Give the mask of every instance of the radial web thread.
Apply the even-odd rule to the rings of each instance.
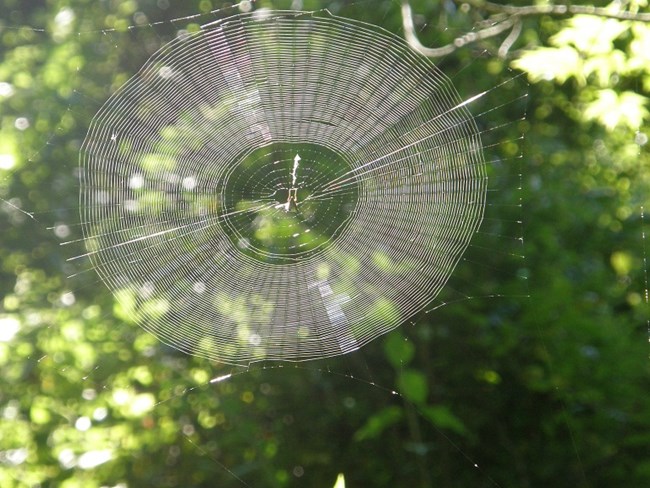
[[[81,151],[81,216],[87,253],[99,275],[132,318],[167,344],[188,353],[233,364],[272,359],[301,360],[329,357],[353,351],[422,310],[442,289],[482,220],[488,184],[478,128],[451,81],[428,60],[411,51],[403,40],[373,26],[324,14],[296,12],[260,12],[234,16],[173,40],[153,56],[142,69],[105,103],[94,119]]]

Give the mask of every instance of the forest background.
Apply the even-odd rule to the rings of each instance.
[[[415,36],[408,37],[412,45],[443,46],[469,32],[480,32],[497,21],[510,23],[501,33],[468,43],[432,61],[451,76],[461,96],[471,96],[523,71],[516,81],[528,100],[525,120],[501,110],[491,122],[520,143],[503,150],[517,153],[495,197],[504,202],[500,233],[522,239],[521,260],[489,250],[490,268],[461,264],[453,283],[471,283],[470,298],[433,309],[348,357],[308,363],[255,365],[244,369],[210,363],[167,348],[136,325],[92,272],[68,279],[76,270],[65,260],[81,250],[59,245],[78,234],[78,152],[92,117],[111,93],[138,71],[154,50],[179,32],[239,11],[219,1],[127,0],[3,0],[0,4],[0,300],[0,486],[9,487],[274,486],[332,487],[341,472],[347,486],[650,487],[650,418],[647,280],[648,222],[641,217],[650,191],[650,157],[648,153],[650,77],[650,27],[646,0],[622,0],[586,15],[551,11],[544,2],[510,4],[535,7],[525,12],[482,1],[410,1]],[[397,1],[257,1],[253,7],[320,9],[380,26],[404,38],[404,5]]]

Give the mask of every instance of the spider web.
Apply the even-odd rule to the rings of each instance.
[[[427,307],[444,286],[483,218],[488,179],[479,130],[467,107],[448,78],[427,59],[413,53],[401,39],[366,24],[320,13],[258,11],[203,25],[201,31],[176,38],[151,57],[141,70],[108,100],[94,118],[81,150],[81,220],[88,256],[104,282],[141,325],[168,344],[185,352],[230,364],[271,359],[298,360],[322,358],[352,352]]]
[[[463,101],[458,98],[447,100],[447,110],[461,114],[457,128],[447,118],[448,130],[454,132],[459,141],[448,140],[450,147],[432,145],[435,136],[444,137],[429,128],[430,132],[424,132],[421,140],[409,139],[406,144],[396,138],[393,143],[396,151],[402,149],[401,157],[414,151],[406,146],[415,141],[417,148],[424,148],[416,160],[400,159],[400,153],[369,152],[372,147],[366,149],[369,159],[353,158],[354,151],[344,153],[336,147],[328,147],[305,138],[304,134],[294,139],[274,141],[272,144],[252,144],[248,139],[253,148],[245,149],[243,144],[232,149],[232,161],[226,161],[234,164],[223,168],[224,185],[212,189],[220,190],[214,194],[206,181],[199,178],[207,173],[181,174],[161,168],[159,171],[146,171],[146,164],[158,158],[146,158],[151,154],[162,157],[158,161],[175,162],[175,168],[186,162],[183,157],[190,153],[189,161],[203,155],[201,149],[194,146],[206,136],[201,126],[194,131],[187,131],[193,121],[192,114],[177,112],[177,118],[170,117],[161,120],[158,133],[149,132],[150,139],[144,137],[143,128],[156,127],[157,117],[164,113],[143,104],[141,106],[137,99],[123,99],[125,104],[118,109],[113,106],[112,115],[115,121],[141,124],[130,153],[137,158],[133,161],[132,172],[120,173],[113,169],[96,172],[94,176],[87,170],[94,153],[92,153],[92,141],[88,138],[84,147],[82,164],[87,164],[82,175],[81,225],[86,234],[84,239],[89,249],[83,254],[91,260],[91,270],[98,269],[104,282],[109,284],[122,304],[122,309],[127,311],[121,315],[122,318],[130,313],[147,329],[157,332],[150,327],[160,321],[181,320],[176,317],[189,312],[191,307],[182,307],[182,296],[160,294],[160,284],[150,280],[129,281],[131,260],[135,266],[147,266],[146,261],[152,260],[149,268],[155,274],[157,269],[166,271],[165,275],[160,275],[162,283],[191,277],[186,286],[191,286],[191,292],[197,294],[197,299],[183,298],[194,306],[210,312],[205,317],[214,325],[214,315],[250,307],[249,303],[233,300],[230,308],[222,304],[227,302],[218,302],[225,295],[210,295],[208,290],[209,281],[187,273],[187,268],[194,262],[184,261],[181,266],[175,266],[172,261],[164,262],[157,257],[161,248],[172,247],[185,239],[196,246],[195,237],[187,229],[176,229],[173,242],[167,242],[171,235],[149,237],[156,242],[135,241],[136,239],[189,223],[199,222],[214,210],[215,222],[198,224],[206,226],[205,232],[220,232],[221,241],[231,249],[234,256],[247,263],[254,274],[260,267],[296,269],[305,261],[321,259],[328,253],[333,257],[335,249],[339,249],[351,225],[355,225],[361,197],[374,196],[373,202],[379,208],[366,209],[367,214],[371,211],[383,217],[373,222],[376,238],[371,241],[368,249],[357,249],[366,260],[363,264],[376,267],[378,276],[384,267],[393,264],[387,260],[379,238],[386,232],[384,225],[393,231],[396,218],[414,219],[414,222],[426,222],[409,199],[398,200],[401,188],[407,187],[407,181],[423,177],[415,171],[422,164],[422,155],[428,154],[430,163],[435,150],[451,158],[455,155],[450,145],[457,144],[459,149],[464,149],[462,140],[469,141],[472,135],[477,139],[472,154],[476,159],[474,165],[468,165],[468,169],[483,175],[475,183],[484,184],[483,193],[498,191],[500,166],[509,166],[511,162],[491,153],[505,142],[501,139],[498,145],[488,141],[496,141],[500,127],[492,127],[489,121],[495,110],[502,110],[510,101],[505,102],[502,84]],[[234,368],[232,370],[218,365],[208,366],[194,358],[183,358],[189,364],[199,364],[211,372],[202,382],[184,376],[176,379],[173,387],[161,386],[160,391],[155,393],[157,414],[175,405],[178,411],[178,430],[192,446],[190,457],[198,451],[215,461],[229,478],[235,478],[246,484],[236,473],[244,462],[240,451],[248,447],[248,443],[238,451],[224,439],[220,444],[228,447],[229,454],[222,452],[212,439],[195,435],[201,429],[201,419],[192,418],[199,413],[188,408],[178,409],[179,402],[185,407],[193,404],[194,396],[199,390],[208,390],[221,398],[237,396],[253,390],[263,398],[282,390],[284,407],[275,414],[287,427],[290,420],[303,427],[312,424],[313,415],[323,415],[323,409],[332,410],[332,416],[337,418],[331,397],[326,405],[319,403],[315,413],[299,411],[291,408],[291,401],[285,401],[284,398],[289,398],[293,388],[282,388],[297,382],[310,384],[314,393],[330,389],[333,380],[340,380],[334,388],[336,400],[342,400],[347,412],[354,412],[355,401],[378,405],[389,401],[409,399],[401,395],[401,386],[397,385],[395,390],[380,385],[391,385],[394,373],[392,366],[385,361],[370,365],[364,351],[335,362],[333,359],[323,363],[314,363],[304,368],[298,365],[294,368],[283,367],[282,364],[262,364],[242,370]],[[269,16],[265,12],[262,17],[242,16],[202,27],[205,32],[233,23],[253,23],[261,30],[266,23],[277,29],[274,23],[291,21],[319,22],[325,25],[331,22],[341,23],[341,33],[351,36],[350,28],[368,30],[368,35],[374,35],[380,43],[373,59],[380,60],[380,65],[396,60],[389,57],[388,47],[380,42],[397,43],[393,56],[403,56],[404,69],[418,69],[433,71],[439,76],[439,71],[429,62],[410,52],[402,41],[372,26],[329,16],[327,13],[310,13],[280,12]],[[449,268],[442,270],[449,273],[463,261],[465,268],[476,269],[477,262],[487,251],[490,255],[499,251],[492,241],[486,245],[483,238],[491,236],[501,244],[511,239],[500,233],[505,222],[499,216],[504,208],[498,208],[496,213],[494,199],[477,206],[476,229],[468,230],[467,242],[458,242],[464,248],[458,250],[457,262],[450,262]],[[85,401],[98,393],[100,396],[119,390],[119,385],[110,377],[102,378],[111,371],[107,360],[99,363],[79,382],[85,385],[83,396]],[[120,91],[101,109],[89,135],[96,134],[102,126],[105,131],[104,150],[114,149],[112,169],[116,164],[126,161],[126,155],[117,151],[124,146],[124,132],[118,132],[114,126],[97,122],[112,101],[124,95]],[[454,291],[448,281],[440,283],[440,293],[431,290],[429,302],[416,310],[427,311],[449,303],[448,292],[456,299],[475,298],[469,282],[462,281],[453,285],[463,292]],[[262,198],[266,198],[269,205],[268,213],[272,214],[275,231],[266,236],[255,231],[267,229],[254,224],[260,211],[248,212],[256,192],[263,192]],[[321,238],[309,240],[302,248],[291,240],[294,233],[282,232],[284,222],[286,227],[304,225],[303,215],[310,213],[316,217],[308,221],[311,232],[319,231]],[[148,103],[154,103],[156,99],[168,104],[169,99],[175,99],[178,105],[186,99],[192,100],[199,95],[195,92],[201,84],[189,84],[181,96],[176,91],[156,91],[147,98]],[[156,90],[168,82],[167,88],[179,86],[169,80],[174,72],[163,68],[170,66],[168,63],[154,67],[151,65],[157,59],[155,56],[138,75],[139,77],[149,67],[151,77],[148,81],[158,84]],[[393,303],[379,303],[380,313],[383,314],[383,323],[395,327],[407,319],[400,316],[399,320],[393,320]],[[343,188],[332,188],[322,202],[317,202],[319,194],[314,192],[317,184],[332,182],[342,174],[347,181],[335,180]],[[126,244],[113,248],[120,251],[103,251],[108,248],[97,246],[105,238],[112,239],[112,245],[129,242],[131,249],[144,252],[139,263],[135,254],[125,254]],[[287,282],[268,283],[264,290],[272,289],[276,294],[289,293],[296,284]],[[423,126],[435,119],[435,114],[414,111],[401,122],[406,125],[410,118],[421,115],[419,122]],[[469,456],[439,429],[433,433],[444,438],[443,442],[450,444],[475,467],[474,456]],[[348,88],[356,88],[359,93],[369,97],[387,93],[378,85],[376,93],[364,91],[364,86],[358,85],[359,80],[350,81]],[[303,90],[302,94],[293,88],[294,79],[284,80],[285,96],[314,96]],[[209,245],[199,249],[185,247],[184,251],[197,251],[192,254],[193,259],[204,258],[204,254],[215,254]],[[116,252],[115,257],[124,262],[124,268],[112,268],[114,264],[101,260],[108,255],[105,252]],[[360,264],[355,265],[348,255],[334,260],[342,268],[361,268]],[[257,355],[244,359],[240,352],[234,352],[232,362],[246,362],[274,356]],[[248,334],[247,352],[252,355],[258,339],[255,331],[244,332]],[[64,230],[69,230],[66,223],[58,223],[51,229],[63,241],[66,237]],[[233,116],[233,112],[242,116],[244,109],[228,112],[228,123],[240,120],[240,130],[250,126],[245,122]],[[108,30],[95,32],[96,36],[103,36],[109,43],[113,37],[123,34]],[[177,153],[166,146],[165,134],[177,147],[184,147],[187,153]],[[453,86],[458,81],[441,76],[440,87],[448,87],[454,93]],[[195,353],[196,344],[186,341],[180,345],[172,344],[186,351]],[[300,456],[295,456],[296,468],[293,470],[293,477],[302,477]],[[359,111],[378,124],[386,122],[358,106]],[[192,41],[206,33],[187,35],[181,30],[180,37],[183,41]],[[82,294],[81,288],[60,299],[65,306],[70,299],[74,302],[74,294]],[[438,181],[433,175],[428,175],[429,180],[441,186],[450,184],[441,178],[446,175],[439,175]],[[262,186],[260,172],[268,178],[271,174],[274,184]],[[363,51],[357,59],[357,68],[364,66],[363,60],[371,55]],[[285,427],[275,433],[283,436],[300,429]],[[365,167],[355,172],[355,163],[359,166],[372,161],[376,164],[374,172],[373,167]],[[274,59],[272,56],[263,59],[259,69],[269,71],[268,59]],[[175,354],[162,347],[163,363]],[[217,303],[211,304],[212,309],[203,303],[206,296],[217,299]],[[321,46],[334,52],[340,51],[337,38],[332,46]],[[326,109],[334,111],[337,106],[330,95]],[[247,412],[245,400],[239,400],[237,411]],[[392,66],[381,83],[396,76]],[[38,362],[54,361],[54,355],[39,357]],[[366,350],[372,356],[372,350],[382,345],[377,341]],[[439,200],[444,194],[442,190],[429,193]],[[368,121],[360,121],[365,129],[374,130]],[[178,203],[176,200],[181,197],[195,206]],[[103,225],[107,238],[97,231],[97,226]],[[320,289],[316,289],[316,300],[324,300]],[[147,349],[144,354],[149,358],[157,348]],[[490,476],[479,469],[481,478],[491,480]],[[178,458],[178,452],[170,448],[170,457]],[[231,214],[223,211],[224,208],[235,208],[236,213]],[[88,220],[94,212],[99,212],[94,222]],[[176,19],[170,22],[175,26],[185,19]],[[152,145],[145,149],[141,145],[143,140]],[[458,280],[458,273],[444,279]],[[365,141],[369,134],[360,134],[359,139]],[[60,374],[64,376],[67,366],[61,366]],[[316,73],[322,75],[325,72],[319,65]],[[94,163],[106,165],[110,158]],[[156,54],[161,57],[171,45]],[[203,199],[197,197],[199,190],[204,192]],[[291,67],[294,65],[295,52],[291,56]],[[405,101],[411,96],[408,93],[402,93]],[[385,194],[379,196],[376,194],[383,187]],[[242,289],[227,288],[233,292],[242,292]],[[330,130],[328,124],[322,124],[324,131]],[[480,231],[476,231],[485,211]],[[381,369],[388,369],[392,374],[383,374]],[[350,147],[354,148],[355,141],[350,137]],[[89,94],[77,92],[75,95],[84,97]],[[170,312],[172,306],[178,306],[174,314]],[[118,182],[123,192],[121,196],[117,189]],[[177,219],[175,224],[162,219]],[[369,391],[359,392],[365,384]],[[520,99],[522,91],[520,90],[514,95]],[[373,161],[385,154],[385,160]],[[318,273],[326,273],[327,269],[317,269]],[[230,284],[235,280],[231,269]],[[201,270],[203,277],[210,267]],[[294,359],[306,359],[306,356],[295,356]],[[335,350],[332,355],[341,354],[343,351]],[[237,98],[238,93],[225,91]],[[461,128],[469,128],[469,136]],[[210,169],[214,169],[214,163],[209,161]],[[411,321],[416,322],[419,319],[413,315]],[[333,338],[338,347],[341,340]],[[259,47],[270,49],[272,46],[264,45]],[[396,185],[400,177],[402,187]],[[259,287],[259,280],[251,282]],[[444,113],[440,113],[440,120],[444,119]],[[171,322],[177,327],[181,322]],[[193,83],[201,81],[201,75]],[[257,83],[257,77],[249,80]],[[473,116],[467,110],[472,107]],[[390,173],[403,171],[401,175]],[[315,427],[315,435],[321,435]],[[396,80],[392,81],[399,91]],[[63,242],[72,245],[75,241]],[[411,329],[404,330],[407,336]],[[173,42],[180,45],[180,39]],[[511,167],[504,172],[511,173]],[[237,426],[237,420],[230,420]],[[379,103],[374,109],[379,111]],[[210,139],[209,145],[216,143]],[[245,421],[247,413],[242,413]],[[80,263],[82,259],[72,260]],[[380,349],[376,356],[382,355]],[[430,432],[424,434],[425,440]],[[77,110],[69,107],[70,112]],[[491,176],[485,181],[486,174]],[[393,134],[384,134],[386,138]],[[116,286],[113,288],[110,279]],[[177,174],[177,178],[169,175]]]

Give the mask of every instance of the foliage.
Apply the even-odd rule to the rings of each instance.
[[[524,199],[525,259],[512,269],[512,259],[489,255],[493,268],[482,272],[467,262],[458,267],[455,283],[473,283],[473,298],[436,309],[348,357],[303,364],[262,364],[244,370],[213,364],[175,352],[126,320],[125,313],[91,272],[65,278],[82,270],[66,258],[82,251],[80,244],[59,245],[78,238],[77,162],[80,143],[97,108],[142,65],[148,56],[179,30],[193,28],[220,15],[208,13],[221,2],[51,0],[47,3],[6,0],[0,5],[0,209],[0,486],[245,486],[344,486],[646,486],[650,484],[649,438],[650,416],[647,305],[644,301],[644,272],[641,206],[648,206],[650,158],[647,153],[650,25],[584,16],[563,18],[545,16],[526,18],[511,65],[526,72],[530,81],[527,120],[512,126],[512,139],[525,130],[524,157],[503,183],[500,199]],[[460,75],[453,78],[461,94],[476,93],[509,76],[507,62],[495,57],[476,59],[481,49],[496,50],[489,40],[440,60],[441,68]],[[473,24],[454,3],[411,1],[421,41],[431,46],[471,29]],[[322,8],[400,32],[400,10],[394,2],[327,2],[304,0],[304,9]],[[500,229],[504,235],[518,235],[506,207]],[[519,275],[528,276],[528,299],[514,296],[521,289]],[[508,298],[480,298],[491,293],[495,281]],[[260,0],[257,6],[288,7],[291,2]],[[204,16],[165,22],[201,12]],[[495,126],[512,121],[493,120]]]
[[[650,49],[650,31],[646,25],[638,22],[626,22],[587,16],[576,16],[565,23],[564,27],[548,39],[551,47],[540,47],[526,52],[514,62],[514,66],[528,72],[532,81],[553,80],[562,83],[572,78],[581,89],[576,98],[575,104],[582,107],[581,114],[585,121],[597,121],[611,131],[618,127],[638,130],[650,120],[650,113],[646,108],[647,98],[636,91],[639,81],[647,91],[650,78],[650,65],[646,56]]]

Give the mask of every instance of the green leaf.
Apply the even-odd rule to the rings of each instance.
[[[400,392],[406,399],[417,405],[423,405],[426,401],[428,393],[428,389],[426,376],[422,373],[415,370],[408,369],[401,372],[398,381]]]
[[[448,407],[441,405],[429,406],[423,407],[422,412],[425,418],[433,424],[437,428],[446,430],[450,430],[462,435],[467,435],[467,429],[462,421],[458,417],[454,415]]]
[[[357,441],[376,438],[388,427],[396,423],[402,419],[403,414],[402,409],[396,406],[392,406],[385,408],[369,418],[363,426],[355,433],[354,438]]]
[[[384,350],[387,357],[392,366],[396,368],[400,368],[410,363],[413,358],[415,349],[412,343],[407,340],[401,333],[396,332],[389,335],[384,343]]]

